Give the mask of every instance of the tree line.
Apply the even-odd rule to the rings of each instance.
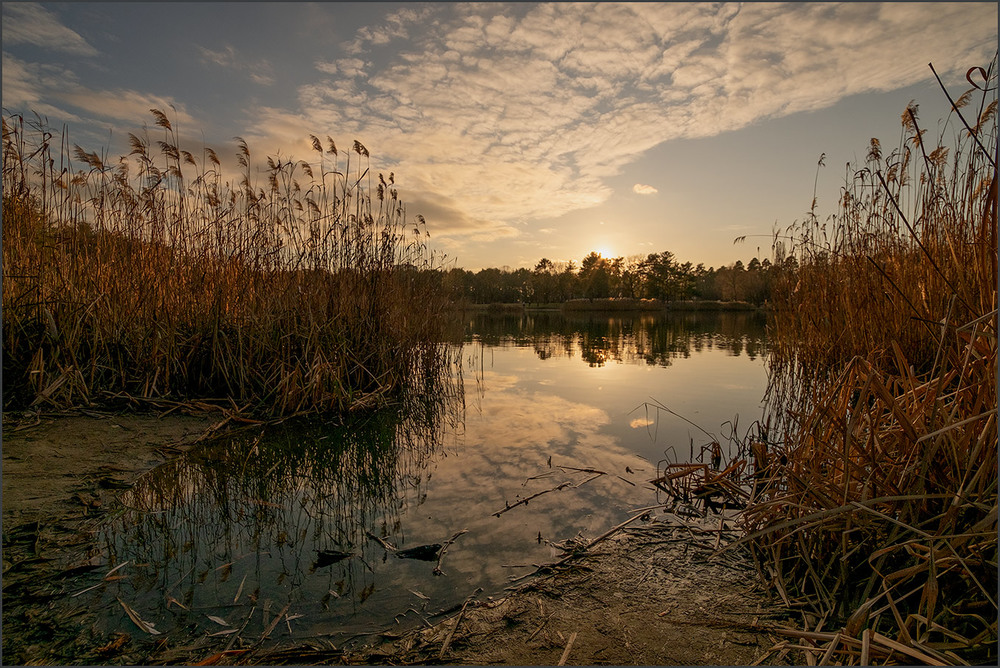
[[[452,300],[476,303],[558,303],[581,298],[612,298],[655,299],[667,301],[692,300],[737,300],[762,305],[769,300],[771,288],[779,272],[795,269],[794,257],[783,258],[773,263],[768,259],[760,260],[755,257],[745,266],[742,261],[716,268],[679,261],[669,250],[646,255],[606,258],[596,252],[590,252],[578,265],[573,261],[557,263],[542,257],[533,268],[484,268],[476,272],[456,267],[438,272],[442,287]]]

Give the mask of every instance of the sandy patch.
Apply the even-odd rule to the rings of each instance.
[[[100,508],[108,494],[131,484],[138,475],[153,468],[186,449],[219,418],[216,414],[187,415],[176,412],[161,419],[155,415],[88,412],[44,416],[37,420],[19,421],[5,414],[3,423],[2,468],[3,529],[6,533],[12,526],[40,520],[50,521],[67,517],[85,515],[92,509]]]

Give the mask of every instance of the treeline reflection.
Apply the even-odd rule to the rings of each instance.
[[[474,314],[466,322],[466,341],[476,340],[486,345],[502,347],[532,347],[540,359],[555,357],[579,358],[591,366],[600,367],[610,362],[669,366],[675,358],[686,358],[706,350],[721,350],[732,356],[747,355],[752,361],[766,353],[765,315],[755,312],[698,312],[630,315],[589,313],[529,312],[522,314]]]

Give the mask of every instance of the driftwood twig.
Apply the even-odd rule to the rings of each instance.
[[[525,498],[513,504],[505,504],[505,508],[493,513],[493,516],[498,517],[504,513],[520,505],[529,503],[527,502],[547,493],[560,490],[572,485],[572,483],[567,481],[553,488],[547,489]]]
[[[437,563],[435,567],[432,571],[434,575],[444,575],[444,574],[440,567],[444,556],[449,546],[460,536],[469,531],[464,529],[455,533],[451,538],[447,540],[438,553]]]

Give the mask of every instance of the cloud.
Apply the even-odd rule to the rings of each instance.
[[[223,50],[217,51],[202,47],[197,47],[202,56],[202,63],[209,63],[238,72],[246,73],[252,82],[262,85],[271,85],[275,83],[273,68],[266,59],[252,60],[243,55],[238,53],[234,47],[227,45]]]
[[[658,193],[658,190],[654,187],[650,185],[640,184],[636,183],[633,187],[633,192],[642,195],[650,195]]]
[[[421,203],[450,201],[441,229],[451,235],[488,233],[493,228],[515,230],[517,224],[561,215],[603,203],[613,192],[606,181],[649,149],[670,139],[712,136],[741,128],[762,119],[825,107],[850,94],[895,89],[929,77],[928,58],[944,69],[960,69],[992,56],[996,7],[973,4],[758,4],[660,3],[575,5],[542,2],[536,5],[450,5],[398,13],[360,31],[342,59],[316,62],[321,78],[300,88],[298,113],[310,122],[361,138],[375,155],[398,167],[397,173],[420,176],[415,188],[428,194]],[[653,194],[657,189],[637,183],[635,193]],[[957,45],[954,34],[966,37]]]
[[[82,86],[74,73],[58,65],[25,62],[5,52],[3,56],[3,95],[5,108],[38,114],[74,124],[71,130],[78,131],[90,141],[100,135],[105,141],[107,136],[86,124],[95,119],[119,121],[131,125],[139,125],[151,119],[150,108],[156,108],[165,112],[172,121],[192,130],[198,126],[198,122],[187,112],[185,106],[174,98],[150,94],[130,89],[94,90]]]
[[[3,3],[3,40],[7,45],[27,44],[80,56],[97,56],[99,52],[84,39],[81,35],[61,24],[58,18],[54,13],[35,3]]]
[[[60,66],[25,62],[4,51],[2,60],[3,102],[5,108],[26,112],[33,111],[42,116],[52,116],[64,121],[79,121],[79,117],[52,104],[48,99],[47,92],[51,90],[65,89],[78,86],[75,76]]]
[[[849,95],[900,88],[929,78],[928,60],[947,77],[990,59],[995,48],[997,7],[989,3],[687,3],[505,4],[431,3],[389,12],[357,30],[349,41],[316,51],[310,80],[301,81],[291,102],[248,101],[237,128],[258,155],[281,153],[312,160],[307,134],[331,135],[344,147],[359,139],[371,150],[373,170],[397,172],[410,214],[424,214],[433,237],[444,240],[512,238],[531,221],[560,217],[604,203],[614,192],[609,180],[654,146],[676,139],[716,136],[766,119],[826,107]],[[85,91],[68,71],[20,62],[4,54],[4,99],[52,110],[65,103],[104,117],[131,121],[148,116],[148,107],[185,109],[175,99],[137,90]],[[97,51],[40,5],[4,3],[4,43],[39,45],[92,56]],[[276,82],[278,59],[248,58],[229,44],[217,49],[200,48],[202,63],[240,73],[263,86]],[[654,194],[655,187],[636,183],[636,194]],[[107,104],[111,96],[121,97],[122,105]]]
[[[518,232],[516,228],[504,223],[493,223],[473,217],[464,212],[458,203],[446,197],[432,194],[426,189],[419,191],[410,191],[400,188],[400,196],[406,206],[410,222],[414,220],[417,213],[426,219],[433,238],[443,237],[447,238],[473,236],[475,240],[484,241],[516,236]]]
[[[316,69],[324,73],[334,75],[340,75],[353,78],[356,77],[364,76],[365,72],[366,62],[358,58],[346,58],[336,61],[329,62],[323,61],[317,61],[315,65]]]
[[[193,131],[200,124],[187,112],[184,104],[172,97],[152,94],[131,89],[97,90],[85,87],[74,72],[63,65],[25,61],[5,51],[2,58],[3,100],[5,109],[26,114],[33,112],[59,123],[72,123],[70,130],[75,141],[107,142],[106,121],[111,120],[137,126],[151,119],[150,108],[156,108],[165,111],[170,119]],[[10,3],[4,3],[5,20]],[[4,24],[4,38],[6,42],[8,23]],[[49,28],[50,32],[57,34],[54,29]]]

